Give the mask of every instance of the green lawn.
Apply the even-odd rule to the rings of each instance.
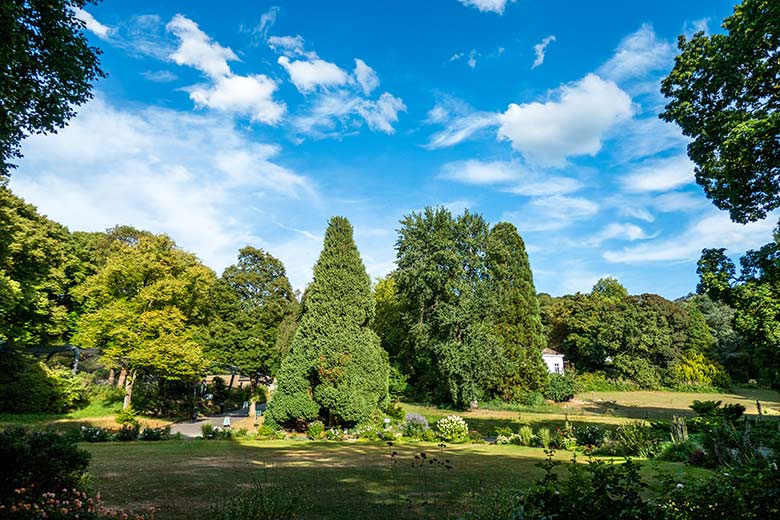
[[[156,507],[158,519],[206,518],[209,501],[226,495],[238,486],[244,486],[257,479],[267,486],[290,490],[306,507],[305,518],[375,518],[455,517],[467,507],[471,494],[486,485],[525,485],[542,471],[534,466],[545,458],[543,449],[492,445],[454,445],[441,449],[434,445],[403,444],[392,447],[399,453],[396,464],[392,464],[387,444],[359,442],[319,442],[284,440],[242,442],[220,441],[184,441],[117,443],[83,445],[93,454],[90,472],[94,477],[94,486],[109,506],[140,510]],[[658,467],[678,474],[700,473],[681,464],[646,463],[645,473],[651,477]],[[428,460],[434,457],[451,462],[452,470],[436,465],[411,466],[414,455],[425,451]],[[570,460],[571,453],[559,452],[554,455],[557,460]]]

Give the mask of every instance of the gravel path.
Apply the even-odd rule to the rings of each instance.
[[[223,422],[225,417],[238,418],[248,417],[248,408],[243,408],[212,416],[202,417],[196,420],[187,420],[176,423],[171,426],[171,434],[175,434],[180,433],[183,437],[191,439],[202,436],[202,431],[201,429],[203,424],[210,423],[216,427],[223,427]],[[257,404],[258,415],[262,415],[265,412],[266,404]]]

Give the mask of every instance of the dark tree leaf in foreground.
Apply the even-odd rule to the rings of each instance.
[[[20,141],[31,134],[57,132],[75,113],[74,107],[82,104],[91,99],[92,82],[98,77],[105,76],[99,65],[99,49],[90,46],[83,32],[84,23],[76,18],[74,9],[83,8],[87,0],[3,0],[0,4],[0,26],[2,33],[0,40],[0,177],[6,177],[14,166],[12,160],[21,157]]]

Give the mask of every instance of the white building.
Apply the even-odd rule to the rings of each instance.
[[[547,366],[550,373],[564,374],[564,355],[554,350],[549,348],[545,348],[542,353],[542,357]]]

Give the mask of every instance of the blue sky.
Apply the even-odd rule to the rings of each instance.
[[[299,1],[145,2],[108,0],[79,13],[91,42],[103,49],[102,63],[109,76],[96,84],[95,97],[60,134],[28,138],[10,187],[52,218],[78,230],[101,230],[120,223],[169,234],[219,273],[246,243],[265,249],[284,261],[294,287],[303,288],[310,278],[329,216],[344,215],[351,220],[363,259],[372,277],[392,271],[398,219],[431,204],[480,212],[491,222],[508,220],[517,226],[526,242],[538,290],[556,295],[588,290],[600,276],[616,276],[632,293],[655,292],[674,299],[696,289],[695,263],[703,247],[727,247],[733,255],[769,242],[777,216],[746,226],[731,223],[726,213],[716,210],[693,181],[692,166],[685,154],[686,140],[675,127],[656,118],[665,103],[657,87],[674,62],[677,34],[719,30],[720,21],[732,11],[733,0],[627,2],[623,1],[450,0],[375,2],[331,2]]]

